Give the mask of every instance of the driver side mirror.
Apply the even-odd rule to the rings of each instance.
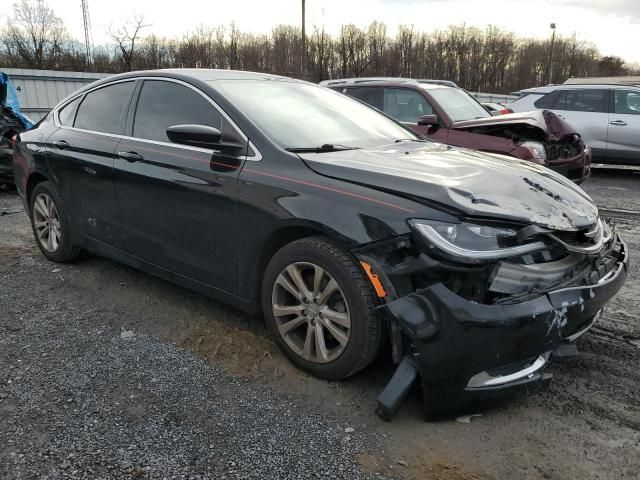
[[[243,145],[239,143],[229,142],[222,142],[222,132],[217,128],[205,125],[192,124],[170,125],[166,130],[166,134],[170,141],[174,143],[204,148],[227,150],[241,149]]]
[[[435,114],[429,114],[427,115],[423,115],[418,118],[418,125],[427,126],[439,126],[440,122],[438,116]]]

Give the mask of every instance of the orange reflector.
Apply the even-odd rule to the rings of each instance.
[[[373,286],[378,297],[383,298],[387,296],[387,293],[378,275],[374,273],[370,264],[366,262],[362,261],[360,262],[363,267]]]

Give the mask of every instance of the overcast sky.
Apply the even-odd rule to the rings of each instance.
[[[593,42],[604,55],[617,55],[629,62],[640,62],[640,0],[352,0],[307,0],[307,29],[314,25],[324,25],[331,33],[336,33],[342,24],[351,23],[364,27],[374,20],[385,21],[392,35],[400,24],[413,24],[418,30],[430,30],[464,23],[482,28],[492,24],[508,29],[521,36],[546,37],[550,35],[549,23],[556,22],[558,35],[570,36],[574,31],[579,39]],[[106,32],[111,24],[117,25],[134,13],[144,14],[146,23],[154,24],[145,32],[170,37],[179,36],[200,24],[211,25],[227,24],[234,20],[241,30],[267,33],[276,24],[299,24],[301,0],[181,0],[177,2],[165,0],[89,0],[95,43],[105,43],[108,39]],[[81,0],[48,0],[49,4],[63,20],[74,36],[82,38]]]

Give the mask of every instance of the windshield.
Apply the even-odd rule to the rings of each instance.
[[[463,90],[455,88],[438,88],[436,89],[430,89],[429,93],[447,114],[453,122],[457,122],[481,118],[491,117],[491,114],[479,104],[476,100]]]
[[[286,149],[298,149],[336,146],[351,148],[369,147],[404,139],[419,140],[417,136],[410,131],[369,107],[340,93],[315,85],[290,81],[270,80],[219,80],[209,82],[277,144]]]

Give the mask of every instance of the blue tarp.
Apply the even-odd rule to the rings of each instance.
[[[33,128],[33,123],[25,116],[21,112],[17,93],[13,85],[6,73],[0,72],[0,85],[6,85],[6,98],[3,104],[4,107],[10,109],[22,123],[25,129]]]

